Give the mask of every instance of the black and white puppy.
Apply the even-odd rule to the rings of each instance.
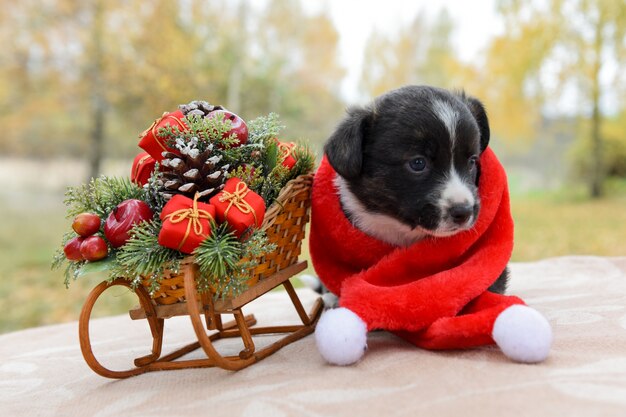
[[[406,86],[382,95],[367,106],[350,108],[346,117],[326,143],[324,150],[329,162],[338,174],[336,181],[343,210],[354,226],[371,236],[397,246],[407,246],[421,239],[450,236],[473,227],[480,211],[480,203],[477,186],[480,173],[479,156],[489,143],[490,131],[486,111],[480,101],[461,92],[457,93],[429,86]],[[506,287],[509,272],[505,269],[489,291],[503,293]]]

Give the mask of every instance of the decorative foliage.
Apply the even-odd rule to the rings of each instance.
[[[263,163],[262,166],[264,174],[264,182],[258,189],[257,193],[261,195],[266,202],[273,202],[287,182],[303,174],[312,172],[315,164],[315,157],[307,146],[297,144],[294,148],[293,153],[296,159],[296,163],[292,169],[286,167],[279,163],[279,153],[278,142],[272,137],[268,137],[265,142]]]
[[[250,271],[258,265],[258,259],[276,249],[276,245],[270,243],[265,233],[259,230],[254,231],[246,241],[240,242],[228,228],[226,223],[219,225],[212,225],[213,231],[211,236],[201,243],[194,253],[196,262],[199,268],[200,276],[198,284],[199,291],[214,291],[216,296],[237,295],[247,288],[247,282],[250,277]]]
[[[243,246],[242,251],[242,259],[247,259],[245,269],[255,268],[258,264],[258,259],[267,254],[273,252],[277,248],[276,244],[270,243],[269,239],[265,233],[258,230],[253,233],[250,236],[247,240],[242,243]]]
[[[194,252],[199,269],[201,278],[197,288],[201,291],[208,291],[212,289],[221,289],[228,285],[228,282],[237,268],[237,264],[240,262],[241,248],[241,244],[232,232],[230,232],[226,223],[219,225],[212,223],[212,235],[204,240]]]
[[[243,165],[232,171],[228,174],[228,178],[238,178],[247,184],[250,189],[258,194],[258,192],[262,185],[265,180],[261,174],[261,170],[255,167],[251,164],[249,165]]]
[[[165,270],[178,271],[184,255],[179,252],[158,245],[158,236],[161,225],[160,221],[154,220],[147,222],[140,223],[133,228],[131,237],[127,243],[119,249],[115,258],[115,262],[109,277],[114,278],[121,276],[132,282],[133,288],[140,284],[145,277],[149,280],[151,293],[159,289],[159,281]]]
[[[280,123],[278,114],[274,113],[271,113],[266,116],[261,116],[249,122],[248,121],[249,137],[249,142],[253,143],[262,144],[267,143],[270,139],[274,139],[280,136],[281,131],[286,127]]]
[[[205,150],[212,144],[222,144],[226,147],[230,147],[237,142],[235,134],[225,136],[231,129],[232,124],[230,120],[224,118],[223,114],[217,114],[215,117],[207,118],[197,115],[189,114],[184,119],[185,123],[190,129],[182,131],[176,126],[169,126],[159,129],[157,135],[166,140],[167,145],[172,148],[180,146],[180,144],[191,144],[201,152]]]
[[[93,179],[87,184],[76,187],[69,187],[66,193],[64,203],[68,206],[67,215],[67,219],[83,212],[90,212],[104,218],[120,203],[125,200],[132,199],[144,199],[144,190],[128,178],[118,178],[102,176]]]
[[[293,152],[296,159],[296,163],[292,169],[289,176],[289,180],[293,179],[301,175],[309,173],[313,171],[316,163],[315,157],[310,148],[306,145],[297,144]]]
[[[120,248],[110,248],[108,259],[98,262],[68,261],[61,249],[55,256],[52,268],[59,268],[66,262],[65,285],[78,278],[83,272],[108,270],[110,279],[124,277],[130,281],[133,288],[146,284],[152,294],[159,290],[160,281],[167,271],[178,273],[182,260],[189,255],[159,245],[158,237],[163,226],[159,217],[167,201],[175,194],[186,194],[190,198],[208,198],[224,187],[224,182],[230,178],[238,178],[263,198],[266,207],[270,206],[286,183],[299,175],[312,171],[315,161],[307,146],[295,145],[292,151],[296,162],[290,170],[280,158],[278,137],[283,128],[276,113],[249,122],[247,141],[241,143],[231,131],[231,123],[221,112],[214,116],[202,115],[189,111],[183,120],[189,129],[182,131],[176,126],[161,127],[157,133],[174,152],[164,152],[161,164],[156,164],[153,173],[142,188],[126,178],[111,178],[103,176],[92,180],[88,184],[68,189],[65,200],[69,217],[85,212],[95,213],[104,220],[123,200],[136,199],[146,202],[156,215],[152,220],[136,224],[130,231],[130,239]],[[197,286],[200,291],[215,293],[217,297],[235,295],[246,289],[252,271],[259,263],[259,259],[275,249],[276,245],[270,244],[265,232],[257,229],[237,237],[228,221],[219,224],[211,223],[211,234],[192,252],[199,269]],[[76,234],[68,232],[63,239],[64,245]],[[215,107],[199,101],[205,107]]]

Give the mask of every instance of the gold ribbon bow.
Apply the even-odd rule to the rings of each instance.
[[[191,231],[192,225],[195,235],[199,236],[203,236],[203,228],[200,219],[206,219],[213,220],[213,218],[207,210],[198,209],[198,202],[197,200],[201,194],[196,193],[194,197],[192,207],[184,209],[180,209],[168,214],[165,218],[170,220],[171,224],[176,224],[188,220],[187,228],[184,236],[177,250],[180,250],[185,243]]]
[[[154,121],[151,126],[138,135],[141,140],[149,133],[151,132],[155,140],[160,147],[165,151],[169,151],[159,139],[157,135],[157,128],[161,121],[166,120],[171,120],[175,122],[182,130],[186,130],[187,126],[179,119],[173,116],[167,112],[164,112],[161,116]]]
[[[219,202],[224,202],[228,201],[229,204],[224,213],[225,218],[226,217],[231,207],[234,206],[243,214],[248,214],[252,213],[254,217],[256,226],[258,223],[257,216],[255,211],[253,208],[248,202],[244,200],[245,196],[251,191],[244,182],[239,182],[236,187],[234,192],[223,191],[221,196],[219,198]]]
[[[280,142],[278,146],[279,154],[279,162],[282,164],[292,153],[293,149],[293,145],[289,147],[289,144]]]

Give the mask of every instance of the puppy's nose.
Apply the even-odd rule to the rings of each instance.
[[[450,207],[449,211],[449,215],[454,223],[458,225],[462,225],[465,224],[473,213],[473,209],[470,205],[457,204]]]

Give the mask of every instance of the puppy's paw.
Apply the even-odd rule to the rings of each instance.
[[[299,277],[300,281],[306,286],[316,292],[322,295],[321,297],[324,305],[324,309],[332,309],[338,307],[339,303],[339,299],[336,295],[331,292],[324,286],[319,278],[312,275],[304,274]]]
[[[505,355],[509,358],[515,361],[525,363],[535,363],[544,361],[547,357],[553,340],[552,330],[547,320],[537,311],[529,307],[522,305],[513,305],[502,312],[497,318],[494,324],[492,334],[493,339]]]
[[[324,309],[334,309],[338,307],[339,305],[339,298],[334,294],[329,292],[322,295],[322,300],[324,305]]]
[[[323,287],[321,281],[318,277],[308,274],[303,274],[298,277],[303,284],[307,287],[311,289],[316,292],[321,293]]]
[[[358,361],[363,355],[367,348],[367,327],[365,322],[354,313],[345,307],[325,311],[319,321],[316,327],[315,338],[318,349],[323,358],[328,362],[335,365],[349,365]]]

